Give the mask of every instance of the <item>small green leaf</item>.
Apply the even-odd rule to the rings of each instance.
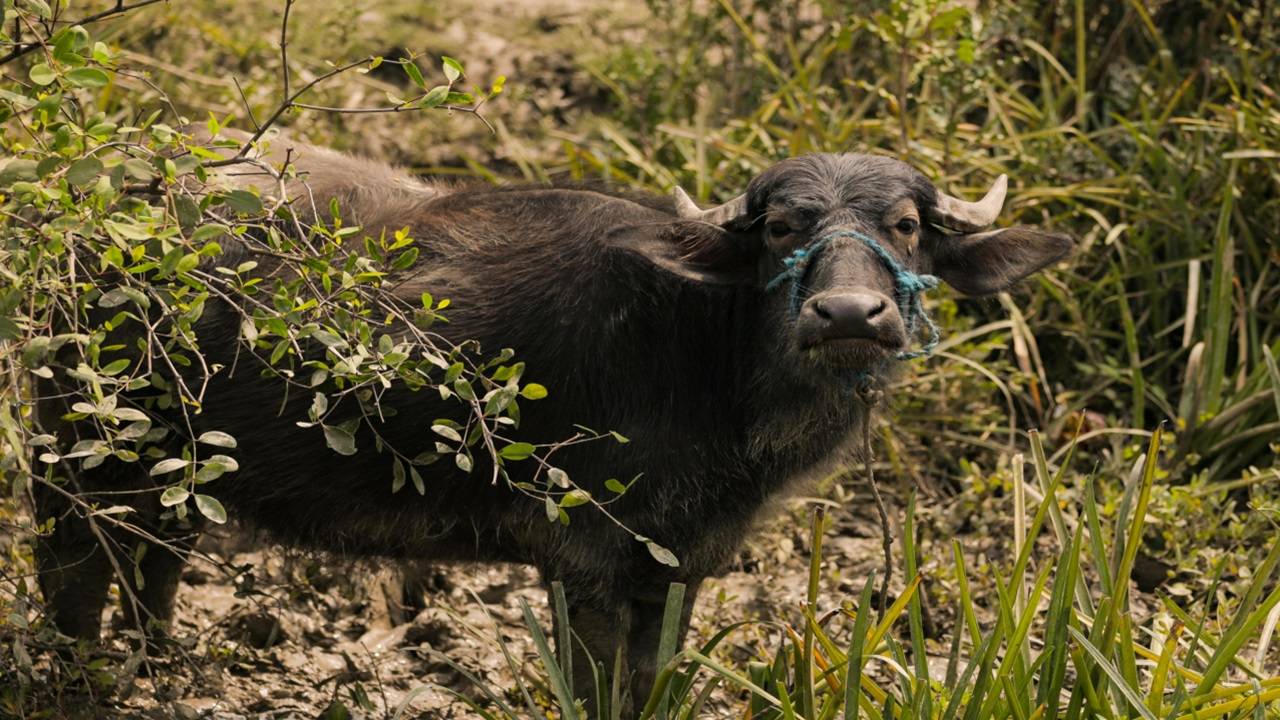
[[[261,200],[258,196],[251,192],[244,190],[233,190],[225,196],[226,203],[234,212],[251,215],[262,213],[263,208]]]
[[[568,474],[564,470],[560,468],[553,467],[548,470],[548,478],[551,483],[559,487],[566,489],[570,487],[570,482]]]
[[[187,467],[191,462],[181,458],[167,458],[158,463],[149,471],[149,475],[153,476],[165,474]]]
[[[202,434],[197,438],[197,442],[224,448],[234,449],[237,445],[235,438],[227,433],[219,431],[209,431]]]
[[[206,465],[217,464],[223,467],[226,472],[233,472],[238,470],[239,466],[237,461],[229,456],[220,454],[216,454],[204,461]]]
[[[522,460],[528,458],[535,452],[536,448],[534,445],[524,442],[515,442],[504,447],[498,452],[501,457],[508,460]]]
[[[149,422],[148,416],[142,411],[133,408],[119,407],[107,413],[109,415],[119,420],[133,422]]]
[[[66,73],[66,77],[69,82],[77,87],[94,88],[98,88],[106,85],[110,80],[109,74],[97,68],[85,67],[70,70]]]
[[[36,84],[40,86],[47,86],[54,82],[56,78],[56,74],[50,66],[44,63],[39,63],[30,67],[29,74],[30,79]]]
[[[196,506],[200,513],[212,522],[219,524],[224,524],[227,520],[227,515],[225,510],[221,503],[215,498],[211,496],[202,494],[195,494],[194,498]]]
[[[412,60],[403,60],[402,65],[405,72],[414,84],[421,88],[425,89],[426,85],[425,80],[420,70]]]
[[[319,421],[322,416],[326,413],[329,403],[327,396],[321,393],[317,392],[309,409],[309,415],[313,421]]]
[[[672,567],[679,567],[679,562],[676,556],[669,550],[650,540],[645,540],[645,544],[652,557],[660,563]]]
[[[627,491],[627,487],[625,485],[615,478],[611,478],[605,481],[605,487],[616,494],[621,495]]]
[[[185,488],[178,486],[173,486],[166,489],[162,494],[160,498],[160,502],[163,507],[171,507],[182,503],[186,501],[190,494]]]
[[[545,398],[548,393],[545,387],[537,383],[527,383],[521,390],[520,395],[529,400],[537,400]]]
[[[102,163],[96,156],[87,156],[73,163],[68,169],[65,176],[68,182],[74,185],[81,186],[86,185],[95,180],[104,167]]]
[[[591,499],[591,495],[586,491],[581,489],[575,489],[563,495],[559,503],[559,508],[570,508],[575,507],[589,503]]]
[[[356,446],[354,437],[351,433],[339,427],[334,426],[324,425],[323,430],[326,443],[332,450],[342,455],[350,456],[356,454]]]
[[[392,265],[392,269],[398,271],[405,270],[413,266],[417,259],[419,254],[418,248],[414,247],[406,250],[397,256]]]
[[[431,430],[437,434],[449,440],[456,442],[460,442],[462,439],[458,431],[451,427],[441,424],[436,424],[431,426]]]
[[[419,495],[425,495],[425,484],[422,477],[415,467],[410,464],[409,471],[410,477],[413,484]]]
[[[455,463],[459,469],[467,473],[471,472],[473,465],[471,458],[464,453],[457,453],[455,456]]]
[[[464,400],[470,401],[475,399],[474,390],[468,381],[460,378],[453,383],[453,390],[458,396]]]
[[[222,476],[226,470],[224,466],[218,463],[205,463],[195,474],[194,479],[197,484],[201,484],[210,482]]]
[[[348,346],[347,341],[327,331],[317,329],[312,333],[312,337],[319,341],[327,347],[332,348],[344,348]]]
[[[454,58],[447,56],[442,56],[442,69],[447,80],[451,84],[457,80],[464,72],[463,66]]]
[[[404,486],[406,479],[405,467],[398,457],[393,460],[393,473],[392,494],[397,493]]]
[[[433,88],[424,95],[417,103],[418,106],[424,108],[433,108],[442,104],[448,96],[449,90],[448,86],[441,85]]]
[[[18,181],[34,181],[38,179],[37,168],[38,164],[34,161],[23,159],[13,159],[0,165],[0,187],[6,187]]]
[[[115,376],[124,370],[129,366],[130,362],[129,358],[120,358],[103,367],[100,372],[106,376]]]

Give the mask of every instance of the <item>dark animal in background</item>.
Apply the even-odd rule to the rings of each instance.
[[[725,568],[766,503],[848,459],[868,412],[850,393],[850,378],[881,385],[893,374],[895,355],[911,347],[913,318],[903,316],[895,273],[873,244],[905,271],[935,275],[966,294],[997,293],[1069,253],[1070,238],[1024,226],[989,231],[1004,200],[1003,178],[982,202],[965,202],[941,193],[920,173],[899,161],[880,156],[814,154],[782,161],[752,180],[742,196],[723,206],[701,211],[687,198],[632,197],[573,188],[450,186],[421,181],[383,165],[277,139],[274,158],[288,146],[318,208],[337,198],[347,218],[373,234],[408,226],[422,253],[395,288],[408,299],[427,291],[452,300],[446,332],[456,340],[475,338],[490,352],[510,346],[551,395],[524,408],[520,437],[534,443],[561,440],[575,423],[623,432],[629,444],[589,443],[557,452],[555,461],[583,486],[602,495],[606,477],[644,477],[609,509],[630,528],[676,553],[680,567],[662,566],[634,539],[593,511],[576,512],[570,527],[546,521],[542,505],[487,481],[487,467],[477,466],[474,480],[441,463],[426,467],[427,495],[389,493],[386,463],[331,453],[318,432],[299,429],[309,398],[293,397],[283,405],[280,382],[249,372],[214,376],[196,431],[220,429],[237,437],[240,469],[209,486],[235,516],[269,530],[281,541],[342,553],[445,561],[509,561],[534,564],[547,582],[563,581],[573,628],[596,660],[608,666],[621,651],[633,696],[643,698],[654,680],[658,635],[668,583],[686,582],[685,626],[701,581]],[[40,517],[59,516],[55,532],[40,548],[43,591],[58,625],[69,634],[96,637],[112,571],[112,561],[59,494],[44,489],[38,496]],[[396,447],[429,449],[431,420],[456,409],[433,394],[390,390],[383,401],[399,410],[378,428]],[[153,548],[140,560],[146,586],[136,590],[147,616],[168,621],[182,560]],[[198,331],[209,362],[231,367],[239,340],[237,313],[224,306],[209,308]],[[82,492],[153,488],[144,468],[110,461],[73,479]],[[592,687],[588,663],[579,658],[573,665],[579,690]],[[66,409],[52,400],[40,409],[49,428]],[[154,490],[130,503],[156,513]],[[125,539],[116,561],[132,570],[133,556]],[[780,289],[775,281],[800,259],[805,263]],[[796,252],[819,244],[822,250],[802,259]],[[229,245],[224,263],[243,261]]]

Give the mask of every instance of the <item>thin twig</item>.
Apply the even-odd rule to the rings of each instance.
[[[363,114],[392,113],[428,109],[420,106],[413,106],[410,101],[393,106],[347,108],[332,106],[325,106],[302,103],[293,103],[294,107],[339,114]],[[450,104],[437,106],[429,109],[439,109],[474,114],[492,133],[497,131],[479,110],[484,102],[484,98],[472,106],[462,106]]]
[[[237,77],[233,76],[232,80],[238,92],[246,113],[255,130],[260,130],[261,126],[258,122],[254,114],[247,97]]]
[[[290,73],[287,50],[288,44],[287,36],[289,17],[292,6],[296,0],[285,0],[280,36],[281,70],[284,96],[288,97],[290,94]]]
[[[881,525],[883,554],[884,558],[884,573],[881,583],[878,612],[878,620],[882,620],[888,606],[887,601],[889,585],[893,572],[892,544],[893,540],[891,527],[887,510],[874,475],[873,464],[874,460],[871,447],[871,410],[874,403],[874,399],[866,403],[868,413],[863,423],[863,459],[866,478],[875,501]]]
[[[163,0],[141,0],[131,5],[126,5],[120,0],[114,7],[73,21],[66,21],[71,25],[85,25],[93,23],[146,6],[160,2]],[[45,45],[50,37],[44,37],[24,45],[18,45],[6,55],[0,57],[0,66],[25,55],[34,50]]]

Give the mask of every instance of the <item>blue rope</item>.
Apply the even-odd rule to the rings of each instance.
[[[825,235],[813,244],[796,250],[783,260],[784,269],[766,284],[766,291],[772,291],[786,282],[790,282],[790,306],[793,317],[799,314],[807,293],[803,283],[810,264],[835,238],[846,237],[858,239],[871,249],[893,276],[895,287],[895,299],[910,336],[914,336],[921,322],[927,328],[929,337],[920,349],[900,352],[894,356],[900,361],[929,356],[939,343],[940,335],[938,328],[924,309],[920,293],[937,287],[939,280],[936,276],[914,273],[906,268],[873,238],[857,231],[845,230]]]

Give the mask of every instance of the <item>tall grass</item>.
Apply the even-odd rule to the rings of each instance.
[[[1038,436],[1032,436],[1034,478],[1020,492],[1034,491],[1044,499],[1026,509],[1009,563],[995,570],[996,602],[986,609],[970,594],[964,548],[958,540],[951,546],[960,590],[955,603],[956,621],[940,674],[929,660],[939,649],[923,637],[922,575],[917,564],[914,496],[906,506],[901,561],[909,576],[903,590],[882,614],[873,601],[874,576],[867,578],[856,602],[821,608],[817,602],[823,577],[821,551],[826,515],[819,509],[813,515],[807,601],[787,620],[742,622],[727,626],[702,645],[673,653],[683,586],[672,585],[662,636],[669,641],[652,695],[636,700],[640,718],[698,718],[713,711],[716,716],[766,719],[835,718],[971,720],[1061,718],[1280,718],[1280,675],[1269,675],[1257,659],[1267,656],[1265,625],[1280,604],[1280,589],[1273,582],[1280,555],[1280,543],[1273,538],[1252,577],[1234,620],[1218,633],[1208,617],[1189,615],[1169,601],[1167,609],[1179,619],[1168,627],[1152,625],[1132,608],[1131,575],[1143,537],[1164,434],[1157,430],[1134,465],[1121,508],[1108,528],[1101,524],[1093,492],[1065,508],[1058,499],[1064,471],[1051,472]],[[544,674],[532,683],[519,673],[512,674],[522,697],[542,697],[563,718],[583,717],[581,703],[570,700],[569,668],[556,659],[536,618],[526,607],[525,620],[536,645]],[[777,643],[744,665],[727,660],[735,633],[750,625],[770,625]],[[600,717],[618,718],[618,690],[601,672],[599,688],[577,690],[599,697]],[[499,708],[476,708],[487,717],[504,717]],[[1036,546],[1052,548],[1041,561],[1032,550]],[[905,641],[897,629],[905,619],[908,628]],[[567,615],[561,606],[561,627],[567,627]],[[983,627],[979,615],[995,618]]]

